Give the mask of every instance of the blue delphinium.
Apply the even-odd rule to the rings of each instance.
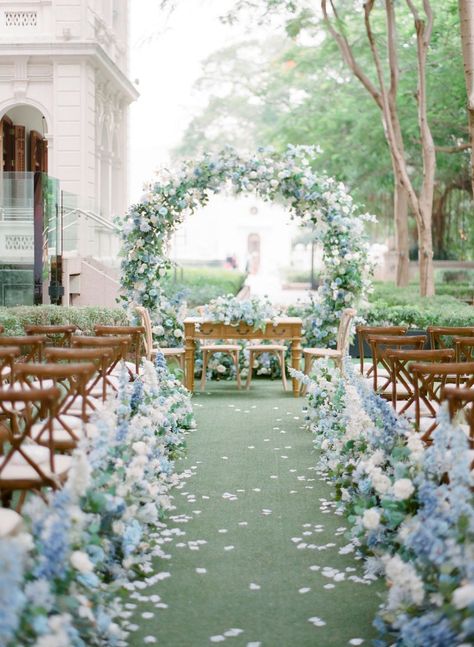
[[[20,616],[27,599],[23,591],[24,565],[25,553],[20,544],[16,540],[6,539],[0,539],[0,546],[0,645],[6,645],[11,644],[19,625]]]

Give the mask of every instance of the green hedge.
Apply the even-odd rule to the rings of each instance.
[[[176,281],[173,274],[168,275],[165,279],[164,284],[164,290],[167,296],[171,298],[175,297],[181,293],[187,302],[189,307],[193,307],[206,304],[212,299],[222,295],[231,294],[237,294],[243,286],[247,274],[234,270],[227,270],[222,268],[202,267],[187,267],[185,268],[178,268],[176,272]]]
[[[120,308],[90,307],[89,306],[67,307],[49,305],[47,306],[34,306],[0,307],[0,325],[4,326],[6,335],[19,335],[24,334],[24,325],[71,324],[77,325],[84,334],[92,334],[95,324],[108,325],[127,324],[126,312]]]
[[[371,302],[382,300],[386,302],[399,305],[406,302],[419,299],[419,285],[414,283],[404,288],[398,288],[392,283],[388,283],[374,282],[374,292],[368,297]],[[468,283],[451,283],[436,283],[435,287],[436,293],[436,297],[443,296],[452,296],[464,301],[472,301],[474,298],[474,284]]]
[[[467,304],[451,295],[438,295],[424,299],[419,296],[417,286],[409,286],[405,288],[397,288],[389,284],[377,284],[371,297],[369,307],[365,315],[367,322],[372,325],[390,324],[395,325],[408,325],[414,328],[425,328],[430,325],[449,326],[474,326],[474,306]]]

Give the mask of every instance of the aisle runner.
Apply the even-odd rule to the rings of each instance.
[[[175,511],[165,532],[163,548],[171,558],[157,561],[156,585],[133,592],[127,607],[131,612],[130,645],[156,644],[171,647],[198,647],[221,643],[236,647],[286,647],[368,645],[375,634],[371,626],[382,584],[363,577],[361,562],[356,561],[344,536],[346,525],[343,518],[334,513],[330,488],[315,470],[316,459],[309,434],[302,430],[302,402],[284,394],[278,383],[256,381],[253,391],[238,393],[232,383],[210,384],[210,392],[194,397],[198,430],[189,436],[188,458],[177,468],[189,475],[174,492]]]

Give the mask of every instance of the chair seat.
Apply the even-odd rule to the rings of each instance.
[[[218,352],[240,351],[240,346],[236,344],[225,344],[221,345],[217,344],[208,344],[201,346],[201,350],[205,351]]]
[[[118,390],[120,383],[120,377],[113,375],[107,375],[107,383],[108,381],[107,388],[109,390]],[[92,390],[90,394],[96,397],[101,397],[102,393],[102,380],[98,380],[100,381],[94,386]],[[87,383],[86,388],[88,391],[91,387],[95,380],[93,379]]]
[[[186,349],[182,348],[172,348],[166,347],[164,348],[156,347],[151,350],[151,355],[153,356],[160,352],[166,357],[167,356],[177,356],[184,355]]]
[[[73,416],[82,416],[82,404],[83,400],[82,396],[76,396],[73,402],[67,409],[68,415]],[[101,400],[97,398],[89,395],[86,399],[86,404],[85,409],[86,415],[97,409],[101,408],[102,404]],[[100,394],[102,394],[102,390],[100,387]]]
[[[134,376],[136,373],[136,366],[134,362],[126,361],[124,362],[125,366],[129,372],[131,372]],[[120,378],[120,377],[122,370],[122,366],[120,362],[112,371],[110,375],[111,375],[115,377]]]
[[[8,508],[0,508],[0,538],[4,538],[15,535],[22,529],[23,525],[23,520],[21,516],[16,512]]]
[[[266,352],[277,351],[286,352],[286,346],[277,344],[252,344],[246,347],[249,351],[258,352]]]
[[[0,483],[20,481],[24,481],[36,483],[41,483],[42,479],[36,470],[28,464],[14,464],[10,461],[0,473]],[[48,457],[47,461],[37,463],[46,477],[52,479],[59,478],[61,479],[65,477],[71,465],[72,457],[67,455],[55,455],[55,471],[53,474],[49,467],[49,451],[47,450]]]
[[[52,425],[53,431],[58,430],[63,430],[64,428],[61,423],[62,422],[73,430],[75,431],[81,429],[83,422],[80,417],[74,415],[64,414],[59,416],[59,419],[54,419]],[[31,430],[32,438],[36,439],[39,435],[45,428],[45,422],[40,422],[32,425]],[[48,432],[46,432],[42,435],[47,439]]]
[[[53,429],[52,440],[54,448],[58,450],[66,450],[74,448],[77,444],[77,442],[71,434],[66,430],[61,428]],[[45,433],[41,439],[39,439],[39,432],[33,436],[35,440],[42,445],[48,446],[49,442],[49,436]],[[80,440],[85,436],[84,432],[82,428],[73,429],[73,434]]]
[[[317,357],[335,357],[339,358],[343,356],[340,350],[328,348],[303,348],[303,354],[312,356]]]
[[[34,444],[28,445],[22,445],[21,449],[33,462],[38,463],[46,463],[49,459],[49,451],[47,448]],[[10,459],[9,464],[14,465],[24,466],[29,464],[22,454],[15,452]]]
[[[407,417],[411,418],[415,418],[416,414],[416,403],[412,402],[407,409],[403,412]],[[425,402],[420,402],[420,412],[421,416],[426,417],[432,417],[432,414],[424,403]],[[435,411],[438,411],[439,407],[439,404],[435,402],[432,402],[432,405]]]

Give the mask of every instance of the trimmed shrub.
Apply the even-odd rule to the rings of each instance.
[[[122,308],[111,308],[92,306],[67,307],[51,305],[44,306],[36,306],[0,307],[0,325],[4,326],[6,335],[19,335],[24,334],[24,325],[48,325],[75,324],[85,334],[93,334],[94,325],[119,325],[127,323],[127,314]]]

